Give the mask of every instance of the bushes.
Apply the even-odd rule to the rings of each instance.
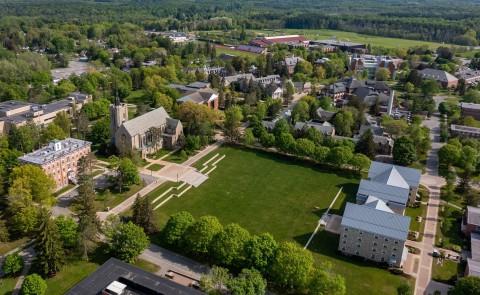
[[[24,295],[42,295],[46,294],[47,285],[45,281],[37,274],[33,274],[26,276],[21,288],[21,294]]]
[[[13,254],[11,254],[6,256],[2,266],[2,269],[5,275],[9,275],[9,276],[17,274],[23,269],[24,263],[23,258],[17,253]]]

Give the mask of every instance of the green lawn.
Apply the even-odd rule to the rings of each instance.
[[[0,278],[0,295],[10,295],[12,292],[16,284],[17,280],[17,278],[13,278],[7,277],[5,278]]]
[[[217,165],[218,169],[213,171],[206,182],[197,188],[193,188],[181,197],[172,199],[155,212],[156,222],[161,228],[171,214],[183,210],[189,211],[196,217],[207,215],[217,216],[224,225],[233,222],[238,223],[253,233],[270,232],[278,240],[293,240],[303,246],[317,224],[319,218],[329,205],[342,185],[345,189],[331,212],[341,215],[346,200],[352,201],[358,185],[358,177],[344,172],[337,173],[323,170],[311,164],[259,151],[228,147],[222,147],[203,158],[196,166],[197,168],[217,153],[227,156]],[[378,294],[394,294],[398,286],[406,280],[402,277],[394,275],[380,268],[342,256],[337,253],[338,237],[322,232],[314,241],[311,248],[317,262],[331,262],[334,268],[347,279],[348,294],[359,294],[368,290],[378,290]],[[167,183],[153,193],[151,197],[158,196],[175,183]]]
[[[159,150],[153,154],[148,155],[148,158],[155,159],[159,159],[164,156],[170,153],[171,152],[172,152],[171,150],[161,149]]]
[[[125,99],[126,102],[131,103],[135,103],[133,104],[140,103],[144,103],[147,98],[148,98],[146,93],[145,90],[141,90],[143,89],[139,90],[131,91],[129,95]]]
[[[457,209],[450,206],[440,206],[440,219],[442,221],[438,223],[436,239],[436,244],[440,247],[448,249],[456,250],[460,250],[465,245],[466,241],[465,237],[461,234],[461,225],[462,211]]]
[[[0,243],[0,255],[3,255],[10,251],[27,243],[29,239],[26,237],[24,238],[23,238],[15,240],[5,243]]]
[[[62,268],[54,277],[47,279],[47,283],[48,287],[47,292],[48,295],[63,295],[70,289],[85,278],[87,277],[106,261],[111,257],[106,251],[105,245],[103,245],[96,249],[94,253],[89,257],[91,261],[83,261],[76,257],[68,258],[65,264]],[[158,267],[144,260],[139,259],[132,265],[134,265],[146,271],[155,272],[159,270]]]
[[[189,156],[185,153],[182,153],[182,150],[177,150],[177,151],[172,154],[171,154],[164,159],[166,161],[177,163],[182,163],[187,160]]]
[[[154,171],[158,171],[164,167],[163,165],[154,163],[154,164],[149,165],[147,168],[149,170]]]
[[[392,48],[407,48],[426,45],[432,49],[445,45],[440,43],[423,41],[402,39],[360,34],[351,32],[340,31],[324,29],[305,30],[299,29],[283,29],[285,30],[275,31],[274,35],[289,34],[300,34],[305,35],[308,39],[315,40],[327,39],[335,37],[340,40],[370,44],[373,46]],[[272,31],[259,31],[259,33],[267,33],[272,34]]]
[[[461,266],[459,263],[449,260],[444,259],[440,264],[438,258],[434,258],[432,268],[432,279],[436,281],[452,284],[456,281],[457,275],[461,270]]]
[[[426,205],[422,205],[416,208],[410,207],[406,207],[405,215],[411,217],[410,230],[411,231],[416,231],[420,233],[420,235],[418,241],[421,241],[423,237],[423,233],[425,225],[426,209]],[[416,219],[417,215],[422,217],[422,222],[418,222]]]
[[[74,187],[74,185],[72,184],[68,184],[68,185],[61,189],[57,191],[53,194],[54,196],[55,197],[56,197],[66,192]]]
[[[104,210],[108,207],[113,208],[143,188],[143,185],[132,185],[127,191],[119,192],[115,192],[104,190],[106,191],[97,191],[97,193],[95,201],[95,205],[100,211]]]
[[[403,283],[407,281],[411,284],[413,289],[414,279],[408,279],[400,275],[395,275],[380,267],[364,261],[360,258],[348,257],[338,254],[337,250],[339,237],[337,235],[324,231],[320,231],[310,244],[309,248],[313,253],[315,260],[318,264],[328,262],[333,266],[333,270],[341,274],[345,277],[347,289],[347,294],[397,294],[396,289]]]
[[[242,51],[228,48],[224,47],[216,47],[216,51],[217,55],[223,54],[227,54],[249,58],[254,59],[258,57],[258,54],[250,52]]]

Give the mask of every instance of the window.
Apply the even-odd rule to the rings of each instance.
[[[398,241],[393,242],[397,245],[398,243]]]
[[[377,246],[377,243],[375,242],[374,241],[373,246]]]
[[[363,233],[361,230],[359,234],[362,235]]]
[[[360,248],[362,246],[359,244],[357,244],[357,248]]]
[[[393,251],[397,251],[397,248],[393,248]]]
[[[360,238],[358,238],[358,241],[361,242],[363,240]]]
[[[373,250],[372,248],[372,252],[376,252],[376,251],[375,247]]]
[[[356,255],[359,255],[359,251],[356,251]]]
[[[347,238],[347,235],[345,234],[342,236],[345,238]]]
[[[397,256],[394,254],[392,254],[392,258],[395,258]]]
[[[378,239],[378,236],[373,237],[376,239]]]
[[[388,240],[389,239],[385,238],[385,242],[388,242]]]
[[[342,251],[345,251],[345,247],[342,247]]]
[[[348,228],[344,228],[344,231],[348,231]]]

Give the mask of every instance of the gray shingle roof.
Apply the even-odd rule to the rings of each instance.
[[[410,222],[410,217],[400,215],[376,209],[368,206],[364,206],[351,203],[347,203],[342,220],[341,225],[344,227],[356,228],[357,229],[375,234],[400,240],[406,240],[408,235]]]
[[[403,178],[410,187],[418,187],[420,182],[421,173],[420,170],[406,167],[389,164],[373,161],[370,167],[368,176],[370,179],[374,179],[378,176],[388,171],[392,171],[393,166]]]
[[[368,180],[361,180],[357,194],[358,195],[369,196],[373,196],[378,198],[382,200],[387,203],[392,202],[404,205],[406,205],[408,201],[409,195],[409,189],[404,188],[400,187],[391,186],[386,184]]]
[[[437,81],[444,82],[459,81],[456,77],[449,73],[445,71],[435,69],[427,68],[420,71],[419,72],[423,78],[432,79]]]
[[[142,115],[131,120],[126,121],[123,125],[127,132],[132,136],[145,133],[149,129],[152,127],[157,127],[167,123],[167,118],[169,118],[168,114],[163,107],[161,107],[156,109]]]

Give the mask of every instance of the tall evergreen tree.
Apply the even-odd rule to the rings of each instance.
[[[84,157],[79,160],[79,180],[78,195],[75,200],[78,206],[78,214],[77,214],[79,226],[79,245],[84,259],[88,261],[88,253],[93,244],[96,240],[99,227],[99,222],[96,215],[96,211],[94,203],[95,198],[94,183],[92,175],[92,156],[90,155]]]
[[[133,206],[133,210],[132,221],[137,225],[143,228],[147,234],[153,233],[155,230],[155,226],[153,222],[153,209],[150,202],[147,197],[141,198],[138,194],[135,201]]]
[[[62,247],[63,243],[57,226],[49,211],[44,210],[41,215],[41,225],[39,229],[38,237],[35,249],[37,253],[37,257],[40,268],[44,275],[55,275],[57,271],[59,271],[61,266],[64,262],[64,251]]]
[[[355,148],[355,152],[360,153],[361,153],[367,156],[371,159],[374,159],[376,154],[376,148],[373,137],[373,134],[371,130],[367,130],[361,137],[357,143]]]

